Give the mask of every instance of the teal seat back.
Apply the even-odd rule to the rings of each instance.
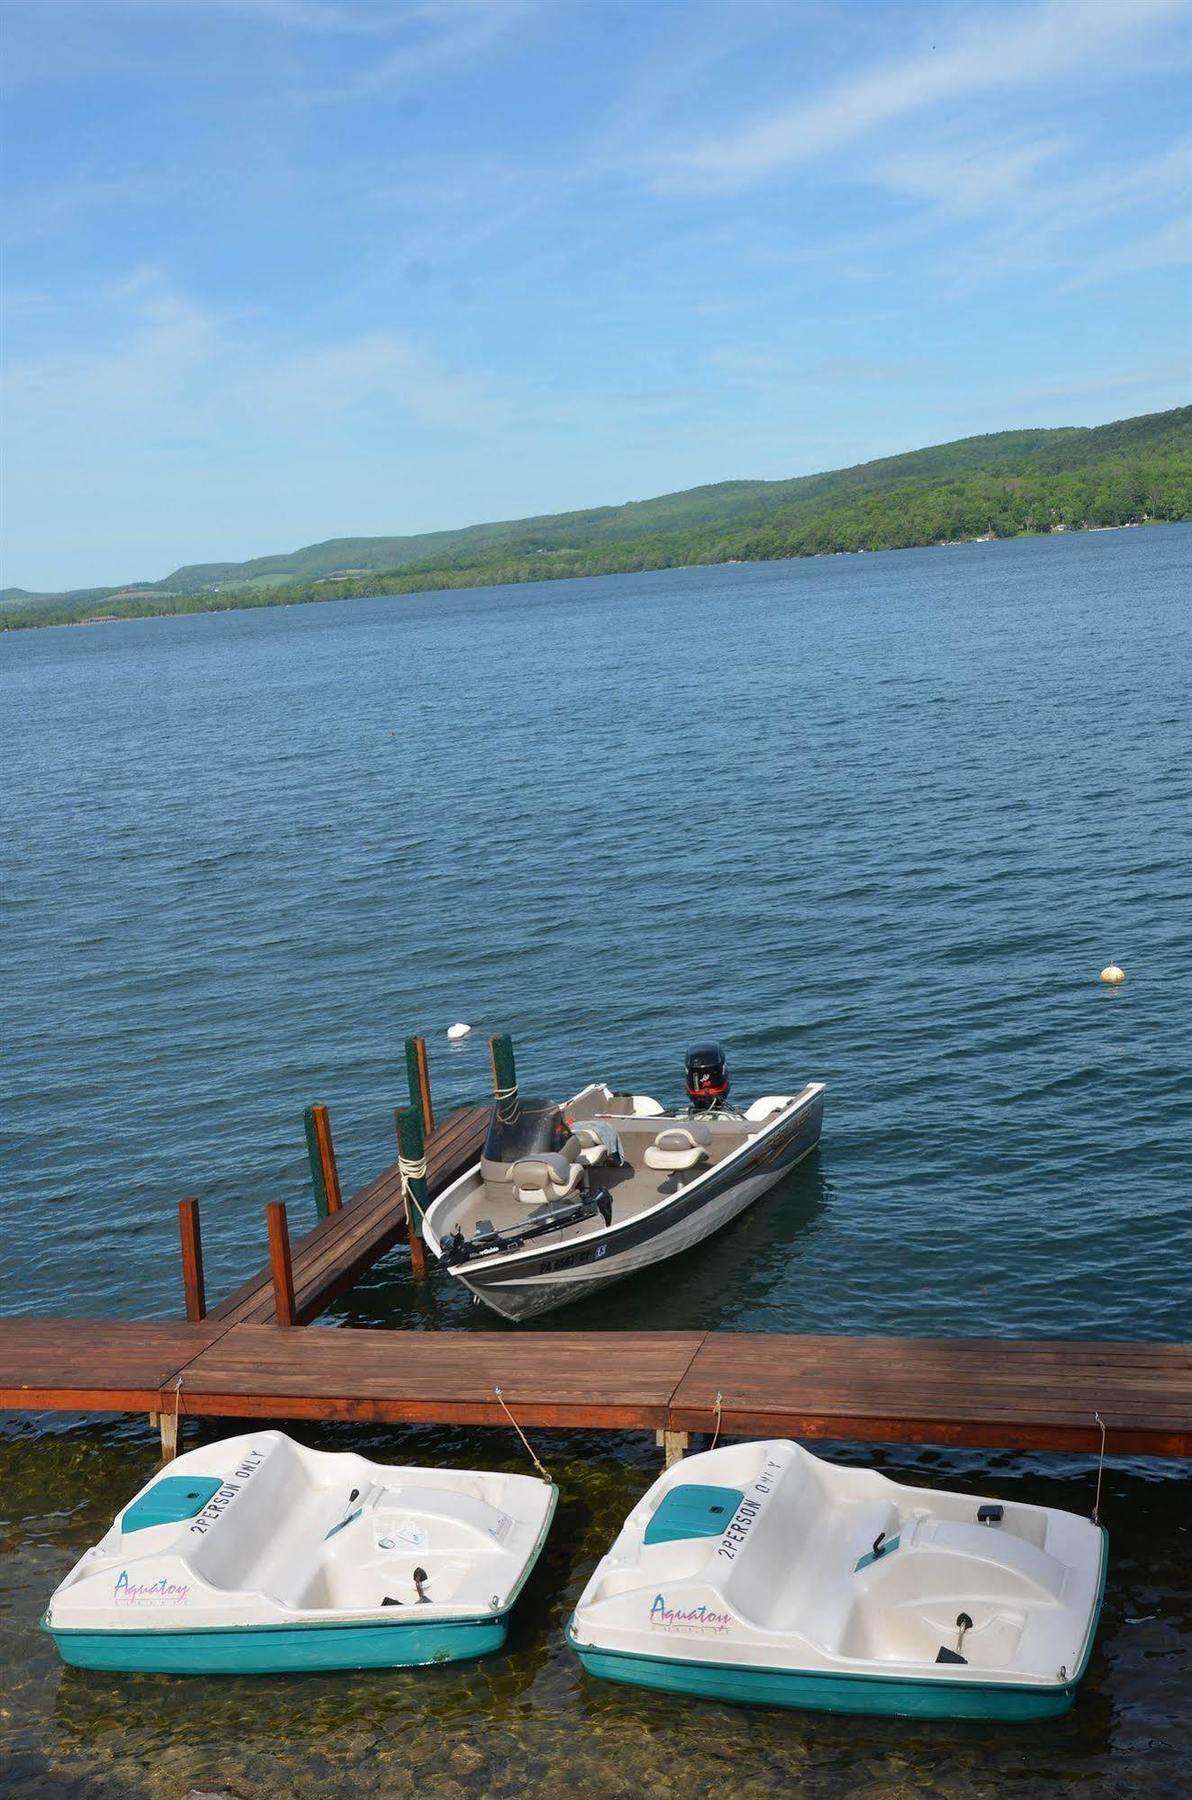
[[[158,1480],[126,1510],[121,1525],[122,1534],[169,1523],[179,1523],[197,1515],[223,1484],[221,1478],[198,1476],[167,1476]]]
[[[698,1484],[681,1484],[666,1492],[650,1520],[644,1535],[644,1543],[648,1545],[692,1538],[719,1536],[726,1530],[743,1498],[741,1489]]]

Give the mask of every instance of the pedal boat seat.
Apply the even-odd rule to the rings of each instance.
[[[658,1172],[676,1173],[688,1171],[708,1162],[712,1134],[709,1126],[697,1120],[685,1125],[669,1127],[662,1131],[644,1151],[644,1162],[647,1167]]]
[[[569,1198],[580,1187],[586,1172],[585,1163],[561,1153],[545,1153],[534,1157],[521,1159],[513,1163],[510,1173],[515,1198],[523,1204],[539,1206],[546,1202],[553,1203]]]

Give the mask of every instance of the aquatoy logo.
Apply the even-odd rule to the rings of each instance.
[[[699,1635],[723,1635],[732,1622],[732,1615],[726,1612],[717,1612],[704,1605],[689,1608],[669,1607],[664,1596],[660,1593],[655,1596],[650,1610],[649,1621],[651,1628],[665,1631]]]
[[[189,1584],[170,1582],[165,1576],[152,1583],[131,1582],[126,1570],[121,1570],[115,1582],[114,1597],[116,1603],[122,1605],[181,1605],[187,1600],[190,1590]]]

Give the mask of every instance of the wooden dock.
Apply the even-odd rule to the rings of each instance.
[[[412,1274],[423,1266],[419,1233],[409,1231],[403,1179],[413,1212],[479,1158],[489,1108],[461,1107],[435,1128],[424,1039],[405,1041],[411,1105],[396,1115],[402,1156],[344,1205],[326,1107],[308,1108],[306,1130],[319,1223],[291,1245],[284,1204],[266,1207],[271,1260],[224,1300],[206,1308],[198,1201],[185,1199],[179,1207],[186,1323],[0,1318],[0,1410],[150,1413],[160,1427],[164,1455],[173,1455],[185,1418],[251,1418],[510,1427],[510,1415],[526,1427],[654,1431],[670,1458],[681,1453],[691,1432],[1082,1452],[1192,1457],[1192,1345],[667,1332],[302,1330],[395,1244],[410,1239]],[[505,1092],[516,1080],[507,1037],[491,1042],[494,1089]]]
[[[0,1409],[147,1412],[169,1419],[209,1417],[510,1426],[502,1399],[522,1426],[592,1430],[650,1429],[677,1452],[693,1431],[1000,1448],[1092,1452],[1101,1449],[1100,1415],[1108,1454],[1192,1457],[1192,1346],[650,1332],[398,1332],[352,1329],[312,1331],[211,1319],[197,1325],[13,1319],[0,1321]]]
[[[290,1247],[295,1323],[306,1324],[321,1314],[334,1299],[344,1295],[377,1260],[407,1236],[399,1167],[395,1161],[336,1211],[330,1213]],[[426,1147],[428,1193],[432,1198],[478,1160],[490,1112],[487,1106],[457,1108],[429,1137]],[[276,1323],[277,1305],[272,1266],[267,1264],[209,1312],[208,1319],[229,1325]]]

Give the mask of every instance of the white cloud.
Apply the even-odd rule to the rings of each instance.
[[[450,368],[418,338],[399,329],[377,329],[330,343],[288,347],[269,340],[255,318],[210,310],[173,289],[162,272],[149,265],[133,270],[91,300],[88,323],[101,340],[88,349],[54,348],[30,352],[11,361],[3,377],[4,412],[11,441],[78,446],[90,454],[97,443],[158,441],[171,447],[203,439],[232,419],[250,434],[262,428],[302,436],[348,426],[365,412],[396,431],[405,422],[428,431],[467,433],[491,425],[498,413],[497,398],[484,380]],[[48,322],[57,336],[64,322],[56,316]],[[26,306],[27,332],[33,323]]]
[[[392,27],[394,9],[385,5],[378,7],[367,0],[353,0],[349,5],[340,0],[202,0],[206,6],[215,5],[228,12],[255,17],[289,31],[312,33],[353,33],[383,31]]]
[[[347,84],[324,94],[323,98],[348,99],[364,94],[414,88],[445,70],[483,60],[531,10],[535,0],[416,0],[391,14],[391,41],[367,67],[360,68]]]
[[[880,362],[861,356],[831,356],[808,362],[783,351],[730,344],[713,350],[703,360],[728,379],[769,389],[776,383],[825,385],[831,387],[865,385],[897,379],[905,370],[902,364]]]
[[[1016,193],[983,234],[967,245],[957,263],[967,278],[985,280],[1030,269],[1049,268],[1068,272],[1080,284],[1116,273],[1138,272],[1186,260],[1187,226],[1182,218],[1162,219],[1174,206],[1185,212],[1192,151],[1192,140],[1181,139],[1155,155],[1066,178],[1049,169],[1045,179]],[[1110,242],[1108,232],[1118,235],[1133,222],[1139,235],[1133,248]]]
[[[1099,58],[1111,74],[1110,56],[1133,49],[1151,26],[1189,14],[1189,0],[1133,0],[1126,6],[1111,0],[1046,0],[1032,8],[985,14],[963,29],[951,43],[853,75],[816,97],[749,121],[735,131],[664,151],[654,160],[653,177],[657,188],[726,192],[747,187],[778,172],[841,148],[877,127],[937,103],[955,104],[968,96],[1002,88],[1048,81]]]
[[[171,290],[156,271],[147,267],[135,270],[102,293],[88,297],[88,327],[108,315],[109,339],[103,348],[34,350],[11,361],[3,377],[4,408],[10,441],[55,440],[63,433],[84,432],[89,447],[128,426],[135,430],[146,416],[167,416],[186,394],[189,382],[219,354],[221,325],[217,316]]]
[[[1192,217],[1185,216],[1169,221],[1152,232],[1112,251],[1093,257],[1079,277],[1079,285],[1111,280],[1120,276],[1183,266],[1192,265]]]
[[[286,415],[297,422],[335,418],[361,408],[384,409],[433,429],[473,431],[493,422],[497,413],[496,398],[482,380],[447,368],[426,345],[409,333],[378,329],[332,345],[305,349],[281,357],[259,373],[254,385],[258,401],[267,406],[275,419]]]
[[[1117,396],[1132,396],[1122,403],[1136,406],[1142,402],[1143,396],[1153,396],[1157,408],[1180,404],[1175,395],[1185,395],[1192,380],[1192,360],[1185,358],[1161,364],[1099,372],[1095,379],[1057,383],[1033,384],[1010,392],[1006,397],[1012,405],[1020,408],[1050,401],[1074,401],[1118,404]]]
[[[1061,154],[1068,146],[1059,139],[1040,139],[1032,141],[992,140],[983,137],[965,141],[953,136],[929,146],[892,154],[873,161],[872,180],[898,194],[931,202],[942,214],[953,215],[977,214],[994,205],[1020,199],[1041,167]]]

